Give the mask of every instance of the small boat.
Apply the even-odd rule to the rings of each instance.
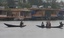
[[[63,27],[55,26],[52,26],[50,27],[49,28],[61,28]],[[43,28],[47,28],[46,26],[43,27],[39,25],[35,25],[38,27]]]
[[[4,25],[6,25],[8,27],[25,27],[26,25],[21,26],[19,25],[13,25],[4,23]]]

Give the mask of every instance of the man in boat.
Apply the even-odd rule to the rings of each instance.
[[[23,22],[21,20],[20,25],[21,28],[23,26]]]
[[[44,27],[44,23],[42,21],[41,27]]]
[[[47,21],[46,24],[46,28],[51,28],[51,24],[50,21]]]
[[[59,26],[53,26],[50,28],[60,28],[64,26],[62,25],[64,25],[61,21]]]
[[[59,26],[58,27],[60,28],[64,26],[62,25],[64,25],[61,21]]]

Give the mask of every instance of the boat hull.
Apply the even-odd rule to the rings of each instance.
[[[61,28],[63,27],[55,26],[52,26],[50,27],[49,28]],[[39,25],[35,25],[38,27],[43,28],[47,28],[46,26],[43,27]]]
[[[4,23],[4,25],[6,25],[8,27],[25,27],[26,25],[21,26],[19,25],[13,25]]]

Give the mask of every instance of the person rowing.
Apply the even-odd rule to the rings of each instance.
[[[21,20],[20,25],[21,28],[23,26],[23,22]]]
[[[41,28],[44,28],[45,27],[43,22],[42,21],[41,25],[35,25]]]
[[[59,26],[51,26],[51,28],[60,28],[64,26],[62,25],[64,25],[61,21]]]
[[[42,21],[41,27],[44,27],[44,23]]]
[[[58,27],[60,28],[64,26],[62,25],[64,25],[61,21],[59,26]]]

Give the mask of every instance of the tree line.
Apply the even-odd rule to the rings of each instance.
[[[60,2],[64,3],[63,1],[59,2],[56,1],[58,0],[44,0],[46,1],[42,0],[27,0],[29,2],[24,3],[26,2],[22,3],[22,0],[15,1],[13,0],[0,0],[0,6],[5,6],[7,8],[11,7],[9,8],[15,8],[17,6],[19,8],[29,8],[33,5],[37,5],[38,6],[43,5],[44,8],[48,8],[46,7],[51,6],[51,8],[60,8],[60,4],[58,3],[62,3]],[[19,4],[14,3],[17,2]],[[24,0],[24,1],[25,1],[25,0]]]

